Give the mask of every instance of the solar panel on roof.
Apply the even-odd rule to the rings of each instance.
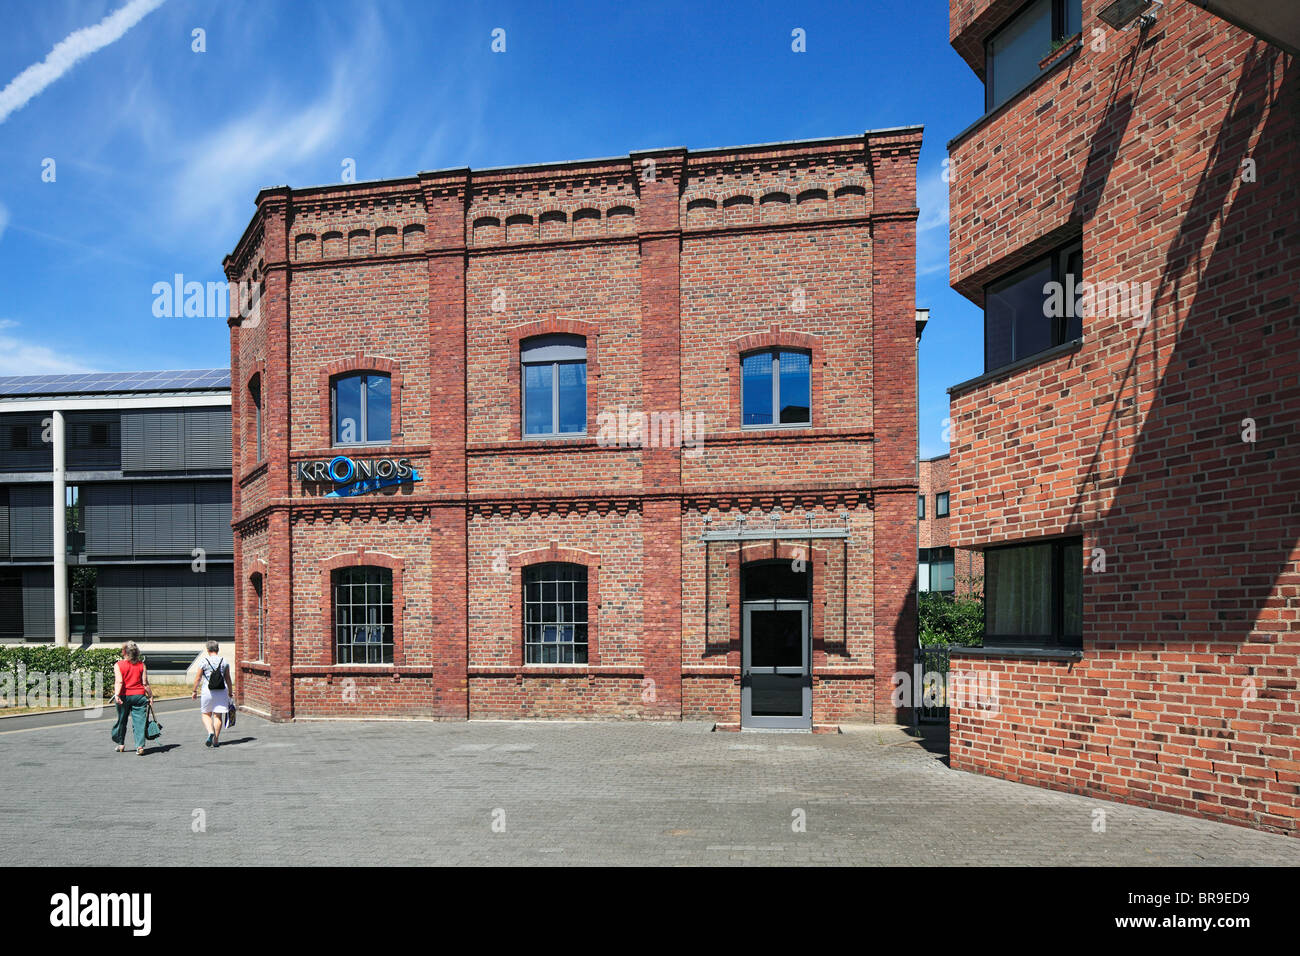
[[[71,373],[0,377],[0,395],[22,395],[107,393],[228,388],[230,381],[230,369],[199,369],[195,370],[179,370]]]

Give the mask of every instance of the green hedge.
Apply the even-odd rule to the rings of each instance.
[[[121,657],[120,646],[102,646],[86,648],[73,648],[48,645],[29,645],[13,647],[0,647],[0,673],[8,672],[13,675],[16,682],[20,663],[28,675],[39,673],[54,675],[80,673],[84,686],[92,686],[96,674],[102,675],[105,700],[111,698],[114,684],[113,664]]]
[[[984,609],[982,596],[976,594],[951,597],[935,592],[920,592],[918,596],[918,633],[921,646],[943,645],[981,646],[983,641],[984,623]]]

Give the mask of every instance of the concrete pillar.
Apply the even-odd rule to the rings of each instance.
[[[69,626],[66,531],[65,431],[63,413],[55,409],[52,414],[51,442],[53,455],[52,528],[53,549],[54,629],[56,646],[69,646]]]

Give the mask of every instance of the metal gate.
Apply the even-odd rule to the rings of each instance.
[[[915,711],[921,724],[947,724],[949,719],[947,693],[950,656],[950,646],[945,644],[918,647],[916,651],[916,665],[920,673],[919,698],[915,703]]]

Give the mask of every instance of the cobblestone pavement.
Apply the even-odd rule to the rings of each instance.
[[[113,753],[106,722],[67,717],[64,724],[0,720],[0,864],[475,864],[1215,864],[1300,864],[1300,840],[957,772],[896,727],[855,728],[841,735],[714,733],[707,724],[504,722],[310,722],[275,725],[245,714],[219,751],[205,749],[196,712],[168,713],[165,735],[145,758]],[[1105,810],[1105,833],[1093,833],[1093,810]],[[806,832],[795,832],[799,810],[806,817]]]

